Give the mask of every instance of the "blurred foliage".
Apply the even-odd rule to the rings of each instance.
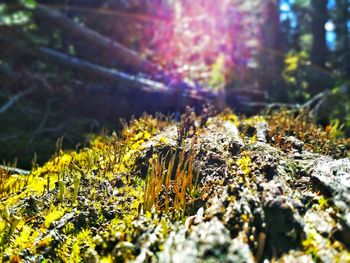
[[[323,106],[320,113],[319,119],[324,123],[334,124],[336,123],[342,127],[342,135],[348,137],[349,137],[350,133],[350,90],[349,85],[342,83],[336,85],[332,90],[332,94],[328,103]]]
[[[310,99],[311,95],[309,89],[308,91],[309,84],[307,80],[307,67],[311,65],[308,59],[308,54],[304,51],[300,51],[302,52],[296,54],[290,53],[285,57],[285,63],[284,76],[288,91],[289,98],[294,98],[300,101],[305,101]]]
[[[179,0],[107,0],[103,1],[89,0],[48,1],[40,0],[20,0],[0,3],[0,36],[24,41],[30,50],[35,47],[46,47],[108,68],[121,70],[131,74],[174,82],[173,76],[195,86],[214,91],[236,89],[259,89],[268,92],[270,102],[280,102],[301,104],[327,89],[333,94],[320,111],[317,119],[324,127],[338,120],[343,126],[344,135],[350,136],[349,90],[350,62],[349,33],[347,29],[349,2],[338,0],[331,6],[329,1],[315,1],[307,0],[261,1],[257,0],[241,1],[223,0],[219,3],[208,0],[193,1]],[[102,126],[118,127],[117,121],[118,117],[129,117],[133,114],[140,115],[142,105],[154,106],[151,111],[157,110],[155,104],[171,104],[155,96],[154,100],[143,104],[143,94],[130,91],[117,93],[122,89],[129,90],[125,84],[104,82],[82,74],[78,71],[51,64],[28,55],[1,46],[0,63],[0,105],[3,105],[17,93],[28,88],[35,88],[36,92],[16,103],[13,109],[0,116],[1,129],[0,134],[0,160],[13,160],[17,157],[28,166],[36,151],[40,161],[47,159],[58,137],[65,135],[65,146],[72,148],[79,142],[83,141],[86,134],[102,130]],[[79,37],[69,34],[65,30],[37,17],[32,13],[39,4],[43,4],[61,12],[70,19],[136,52],[139,56],[157,64],[166,72],[165,76],[149,76],[113,57],[109,50],[102,50]],[[57,99],[45,127],[49,131],[33,136],[44,117],[49,99]],[[336,37],[330,44],[314,40],[333,32]],[[325,31],[324,21],[332,22],[333,31]],[[58,130],[53,129],[64,123],[67,118],[69,124]],[[326,13],[318,12],[326,7]],[[181,104],[191,103],[184,99]],[[166,108],[159,106],[158,111]],[[228,101],[229,106],[235,103]]]

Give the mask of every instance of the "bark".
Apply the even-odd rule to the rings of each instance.
[[[336,3],[337,7],[335,21],[336,25],[335,32],[337,36],[336,45],[336,49],[339,66],[341,70],[346,76],[350,76],[350,62],[349,64],[350,56],[350,49],[348,24],[349,18],[349,2],[346,0],[337,0]]]
[[[312,8],[312,20],[311,25],[313,37],[313,41],[311,55],[311,59],[312,63],[319,66],[324,67],[327,59],[327,55],[326,34],[325,25],[328,19],[328,15],[327,4],[328,0],[312,0],[311,4]]]
[[[264,88],[268,90],[269,96],[274,98],[278,100],[285,98],[285,90],[283,87],[282,71],[283,69],[283,41],[280,22],[279,1],[268,1],[264,7],[264,15],[265,19],[262,28],[263,61],[262,62],[263,68],[261,68],[263,76],[262,77],[262,84]],[[265,65],[270,65],[266,68]]]

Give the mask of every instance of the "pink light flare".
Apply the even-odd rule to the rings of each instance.
[[[168,6],[170,12],[165,23],[156,23],[146,29],[147,34],[151,36],[146,49],[155,55],[154,60],[166,70],[180,76],[188,81],[194,82],[203,86],[216,86],[221,89],[223,84],[234,75],[240,74],[240,71],[247,66],[249,60],[252,56],[252,49],[245,45],[249,30],[242,21],[244,15],[237,7],[234,0],[223,0],[219,1],[207,0],[198,0],[194,1],[182,0],[168,0]]]

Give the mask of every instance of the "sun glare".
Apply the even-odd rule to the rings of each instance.
[[[167,18],[167,22],[160,25],[157,23],[151,31],[153,35],[149,47],[156,50],[158,63],[168,70],[179,75],[183,78],[190,80],[194,80],[199,83],[208,85],[217,86],[214,88],[220,88],[227,77],[226,69],[238,68],[248,63],[249,49],[240,42],[244,40],[245,29],[240,22],[243,16],[242,12],[234,8],[233,2],[228,0],[216,1],[205,0],[199,1],[178,1],[171,1],[172,15]]]

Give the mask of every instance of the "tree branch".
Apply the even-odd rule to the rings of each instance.
[[[20,92],[17,94],[13,96],[1,107],[0,108],[0,114],[2,114],[6,112],[8,110],[18,101],[32,92],[34,90],[31,88]]]
[[[11,47],[14,52],[19,52],[36,57],[42,60],[44,60],[54,65],[60,65],[69,69],[75,70],[83,74],[87,77],[93,77],[119,83],[123,82],[129,85],[135,86],[143,88],[153,89],[156,91],[168,91],[168,87],[161,83],[148,79],[131,75],[117,70],[104,67],[66,54],[61,52],[44,47],[38,47],[32,46],[20,41],[6,37],[0,36],[0,44]]]
[[[30,171],[24,170],[17,168],[1,165],[0,164],[0,169],[13,173],[15,173],[25,175],[29,175],[30,173]]]

